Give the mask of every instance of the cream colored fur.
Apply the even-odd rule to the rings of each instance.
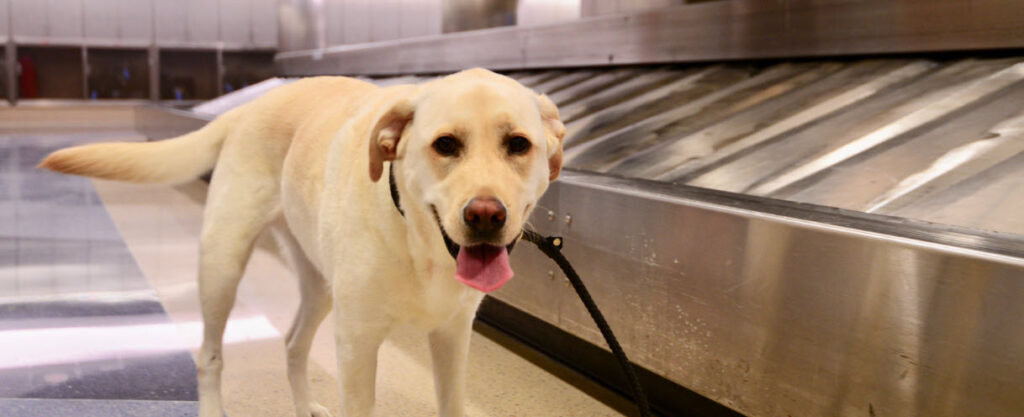
[[[343,417],[364,417],[373,415],[377,350],[390,329],[398,323],[414,323],[429,332],[439,409],[442,417],[463,417],[466,358],[473,317],[483,294],[453,279],[456,264],[445,248],[434,212],[451,238],[460,245],[474,244],[462,219],[462,209],[473,197],[494,197],[508,208],[506,225],[495,244],[506,244],[517,238],[535,203],[560,170],[563,127],[554,104],[510,79],[478,68],[423,84],[382,88],[344,77],[312,77],[279,88],[222,116],[196,132],[164,142],[87,145],[54,152],[40,166],[65,173],[128,181],[170,183],[191,180],[216,165],[208,195],[201,241],[199,281],[205,336],[198,358],[201,417],[221,416],[220,376],[223,363],[220,339],[255,238],[269,227],[290,252],[300,283],[301,307],[287,336],[288,372],[297,416],[328,416],[329,412],[312,398],[306,371],[309,348],[317,327],[334,307]],[[464,145],[459,157],[443,157],[430,146],[442,135],[456,136]],[[387,181],[378,181],[386,172],[392,163],[405,218],[393,206]],[[526,137],[533,145],[528,153],[514,156],[506,151],[505,140],[514,134]]]

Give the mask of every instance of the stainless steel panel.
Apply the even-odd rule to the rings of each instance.
[[[1022,309],[1015,301],[1024,271],[1024,82],[1020,58],[940,60],[910,59],[785,63],[765,68],[733,63],[699,67],[649,88],[621,88],[630,98],[609,100],[604,89],[567,96],[567,164],[613,173],[750,193],[814,204],[806,205],[675,185],[569,172],[540,203],[532,224],[546,233],[565,235],[568,257],[588,260],[578,264],[636,361],[670,379],[748,415],[1016,415],[1024,406],[1024,345]],[[517,251],[517,278],[495,297],[599,345],[601,338],[554,266],[533,250]],[[736,76],[677,102],[663,91],[675,81],[723,70]],[[546,71],[513,74],[535,88],[573,77],[574,72]],[[875,216],[831,207],[897,216]]]
[[[671,140],[630,157],[609,170],[627,176],[657,175],[662,178],[676,178],[727,159],[783,134],[790,132],[829,115],[876,93],[883,88],[894,86],[933,68],[935,64],[927,61],[905,62],[901,60],[867,61],[853,65],[806,88],[797,90],[765,105],[727,117],[711,125],[694,130],[667,133]]]
[[[226,43],[232,43],[242,45],[247,45],[251,44],[251,7],[253,7],[251,0],[219,0],[220,14],[219,18],[220,32],[220,40]]]
[[[401,17],[399,38],[405,38],[438,35],[442,33],[442,0],[403,0],[399,12]]]
[[[339,0],[326,0],[323,7],[326,33],[326,41],[327,45],[339,45],[345,43],[345,26],[344,22],[345,12],[345,1]]]
[[[352,0],[343,2],[343,7],[344,43],[348,44],[372,42],[371,27],[372,27],[371,12],[372,4],[370,0]]]
[[[553,71],[544,71],[527,74],[517,78],[517,81],[526,86],[532,88],[539,84],[564,75],[568,72],[566,71],[560,71],[557,70]]]
[[[545,194],[531,223],[543,233],[564,236],[566,257],[573,260],[631,357],[641,365],[723,404],[750,416],[825,415],[1012,416],[1024,406],[1024,305],[1013,296],[1024,291],[1024,240],[998,235],[875,216],[844,213],[788,203],[666,185],[578,173],[570,170]],[[600,335],[555,266],[534,248],[522,247],[513,255],[517,277],[493,296],[603,347]]]
[[[999,106],[983,113],[983,117],[1002,116],[1010,110],[1016,110],[1013,118],[999,123],[983,132],[975,130],[979,126],[987,127],[993,123],[988,120],[983,120],[976,124],[966,120],[958,125],[974,130],[978,140],[963,144],[958,142],[956,147],[933,159],[928,167],[909,175],[895,187],[871,201],[865,211],[883,213],[893,213],[937,191],[949,191],[971,182],[979,185],[998,182],[1000,177],[995,171],[1006,165],[1009,178],[1015,177],[1012,173],[1020,165],[1013,161],[1024,153],[1024,105],[1018,99],[1024,95],[1019,88],[1010,93],[1005,100],[995,100],[991,104]],[[992,208],[968,205],[973,216],[978,211],[988,211]],[[1014,216],[986,216],[986,220],[993,217],[1015,220]],[[1013,199],[999,198],[999,202],[1013,202]],[[1009,230],[1024,230],[1024,228],[1012,228]],[[919,145],[917,151],[924,151]],[[920,206],[927,207],[927,203]]]
[[[118,10],[119,0],[90,0],[84,11],[85,31],[85,37],[97,40],[110,40],[119,38],[118,26],[119,22]]]
[[[155,36],[158,44],[163,45],[173,45],[182,43],[186,41],[186,9],[180,0],[154,0],[154,14],[153,19],[155,23]]]
[[[675,91],[656,100],[644,113],[628,115],[629,125],[612,124],[612,129],[603,129],[600,136],[591,131],[580,132],[584,138],[575,138],[571,145],[580,145],[566,151],[566,159],[572,165],[602,171],[630,153],[658,143],[660,131],[685,129],[711,122],[731,111],[742,111],[814,82],[838,70],[840,66],[834,63],[817,63],[813,64],[779,64],[752,76],[745,69],[713,67],[683,79],[684,83]]]
[[[538,93],[547,94],[551,94],[570,87],[585,81],[597,75],[598,71],[591,71],[584,70],[580,71],[576,71],[535,85],[531,87]]]
[[[286,58],[294,53],[285,52],[280,53],[274,58],[280,73],[294,75],[337,74],[375,74],[380,75],[429,72],[426,63],[446,62],[457,68],[467,68],[480,59],[497,62],[507,60],[513,61],[517,58],[509,55],[508,51],[519,50],[521,46],[518,39],[506,36],[502,32],[482,31],[487,32],[482,38],[475,32],[471,38],[478,40],[479,44],[469,45],[456,41],[453,37],[443,36],[444,46],[438,49],[422,48],[404,48],[404,41],[391,42],[369,49],[359,45],[334,46],[326,49],[321,60],[314,66],[307,65],[302,59],[293,60]],[[417,42],[433,42],[437,37],[418,38]],[[375,70],[383,65],[394,70],[381,72]],[[344,51],[344,64],[338,61],[339,51]],[[305,52],[300,52],[293,56],[303,57]]]
[[[997,164],[945,189],[938,188],[932,193],[922,196],[911,205],[879,210],[879,212],[896,216],[916,218],[928,221],[947,224],[962,224],[973,228],[1015,233],[1019,235],[1024,233],[1024,216],[1021,216],[1022,198],[1024,194],[1024,154],[1019,152],[1020,137],[1018,134],[1008,145],[1015,149],[1000,149],[999,151],[1017,152],[1013,154],[999,154],[1000,159],[1006,158]]]
[[[578,100],[614,86],[625,82],[629,79],[639,76],[642,72],[638,70],[615,70],[611,71],[603,71],[591,78],[557,92],[549,94],[549,98],[560,104],[561,108],[574,103]]]
[[[586,154],[596,147],[609,142],[624,142],[617,139],[623,135],[635,137],[666,125],[691,114],[738,88],[730,85],[740,81],[759,83],[773,80],[793,74],[797,70],[790,66],[781,66],[765,73],[757,80],[745,80],[751,72],[747,69],[714,66],[694,73],[687,72],[671,82],[630,98],[620,101],[609,107],[574,118],[567,126],[566,146],[571,148],[567,151],[567,162],[580,157],[582,165],[586,165]],[[691,101],[698,98],[703,100]]]
[[[186,31],[185,33],[186,41],[193,42],[209,42],[214,43],[219,41],[219,5],[216,1],[202,0],[185,0],[182,2],[185,9],[185,15]]]
[[[153,21],[155,20],[153,7],[154,1],[126,0],[118,0],[118,25],[120,40],[142,45],[147,45],[153,41],[154,35]]]
[[[928,2],[879,0],[855,1],[836,0],[771,2],[752,0],[733,0],[671,7],[625,15],[594,17],[566,23],[525,28],[498,28],[425,39],[407,39],[382,45],[331,49],[320,59],[319,52],[293,50],[278,56],[283,75],[318,74],[394,74],[412,72],[442,72],[477,66],[500,69],[545,68],[598,65],[865,54],[1015,48],[1024,47],[1024,2],[1009,0],[937,0]],[[452,61],[436,57],[449,55],[458,50],[463,54]]]
[[[374,0],[369,10],[370,14],[369,19],[371,28],[370,32],[371,36],[371,41],[388,41],[400,38],[401,13],[402,2],[398,0]]]
[[[252,6],[253,43],[258,47],[265,48],[276,48],[278,44],[278,0],[251,0]]]
[[[1004,91],[1009,87],[1024,80],[1024,63],[1020,63],[975,81],[942,97],[936,97],[934,101],[895,121],[828,152],[818,155],[814,159],[788,170],[769,180],[761,182],[751,189],[752,193],[760,195],[773,194],[794,186],[796,183],[817,175],[830,167],[859,156],[870,149],[881,147],[888,141],[902,137],[927,125],[951,116],[967,107],[982,101],[992,94]]]
[[[134,129],[151,139],[165,139],[179,136],[197,130],[214,118],[213,116],[205,116],[186,111],[152,105],[136,106],[134,113]]]
[[[895,89],[891,89],[873,100],[867,100],[854,107],[831,118],[828,124],[814,124],[781,140],[766,145],[753,152],[711,168],[704,173],[687,177],[688,183],[698,186],[741,192],[761,191],[766,193],[817,172],[827,162],[838,163],[884,141],[896,139],[903,133],[944,114],[959,105],[968,104],[982,94],[1008,85],[1019,77],[1006,61],[962,61],[927,74]],[[974,81],[982,77],[993,77],[980,89],[971,88]]]
[[[909,137],[902,143],[826,169],[814,184],[773,194],[775,197],[808,202],[869,212],[890,213],[932,193],[948,189],[1003,162],[1024,150],[1024,139],[1021,135],[1021,114],[1024,110],[1024,85],[1017,85],[994,99],[965,110],[955,123],[946,123],[921,134]],[[984,209],[972,212],[972,217],[983,217]],[[1024,232],[1024,228],[1002,230]]]
[[[13,37],[30,37],[41,38],[46,37],[49,31],[49,25],[47,15],[48,2],[36,0],[10,0],[10,7],[11,11],[10,20]]]
[[[277,78],[271,78],[252,85],[218,97],[214,99],[193,107],[190,111],[199,117],[215,117],[261,96],[270,90],[279,86],[287,84],[297,79]]]
[[[1024,203],[1017,194],[976,193],[960,184],[991,180],[991,172],[1017,154],[1024,101],[1024,58],[1007,58],[937,60],[888,58],[853,61],[807,61],[763,66],[739,63],[697,66],[680,69],[645,69],[619,83],[598,90],[586,86],[589,80],[608,79],[618,70],[545,71],[514,74],[523,84],[543,90],[567,81],[576,83],[561,88],[567,95],[554,94],[567,128],[565,164],[574,168],[636,178],[643,178],[869,212],[892,213],[925,213],[915,208],[956,189],[966,200],[943,211],[943,221],[962,226],[977,227],[1024,235],[1024,226],[1008,208]],[[975,200],[985,195],[1001,208],[986,210]]]
[[[0,43],[6,43],[11,31],[10,18],[10,0],[0,0]]]
[[[653,70],[655,71],[644,71],[622,82],[595,92],[584,101],[577,101],[563,106],[562,102],[556,101],[560,106],[560,115],[567,124],[581,124],[580,119],[586,117],[596,117],[596,113],[636,98],[651,91],[656,89],[660,90],[666,84],[691,74],[691,71]],[[567,136],[573,138],[575,134]]]
[[[47,3],[47,10],[49,30],[49,36],[52,38],[65,39],[81,39],[83,35],[82,0],[45,0]]]
[[[311,50],[318,51],[329,44],[335,46],[434,35],[441,33],[441,16],[442,0],[327,0],[323,1],[301,0],[292,0],[281,4],[281,50]],[[318,43],[318,34],[323,31],[323,43]]]

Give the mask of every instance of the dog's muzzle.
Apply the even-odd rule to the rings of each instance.
[[[431,206],[432,211],[443,239],[446,248],[454,260],[457,260],[460,249],[461,251],[461,246],[452,240],[446,231],[443,225],[435,207]],[[505,246],[506,251],[510,254],[521,236],[521,232],[511,243]]]

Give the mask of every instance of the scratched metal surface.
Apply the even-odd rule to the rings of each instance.
[[[742,63],[626,68],[591,68],[512,72],[508,75],[556,101],[566,126],[565,165],[570,168],[625,177],[652,180],[988,230],[1024,235],[1024,221],[1015,211],[1024,204],[1024,188],[1018,168],[1024,152],[1024,57],[936,60],[902,58],[789,62],[761,65]],[[422,82],[433,77],[410,75],[369,80],[381,85]],[[213,105],[230,108],[252,98],[227,96],[195,108],[196,114]]]
[[[565,162],[568,167],[632,178],[647,179],[740,193],[1024,235],[1024,223],[1016,211],[1024,202],[1019,172],[1024,151],[1022,129],[1024,113],[1024,57],[980,59],[870,59],[846,61],[786,62],[760,66],[744,63],[634,69],[593,69],[523,72],[510,74],[525,84],[551,96],[560,106],[567,128]]]
[[[633,361],[667,378],[748,416],[1016,416],[1024,406],[1024,304],[1017,301],[1024,288],[1024,238],[1011,239],[999,234],[694,188],[567,170],[543,197],[530,223],[542,234],[563,236],[566,256],[572,261]],[[601,347],[603,340],[563,276],[538,250],[524,245],[511,256],[517,276],[493,296]],[[1005,190],[1005,176],[978,191],[989,196]],[[1021,175],[1024,159],[1016,157],[998,168]],[[1009,213],[1009,204],[996,209]]]

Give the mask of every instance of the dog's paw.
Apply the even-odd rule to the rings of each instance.
[[[309,405],[309,417],[331,417],[331,415],[327,408],[318,403],[314,402]]]

